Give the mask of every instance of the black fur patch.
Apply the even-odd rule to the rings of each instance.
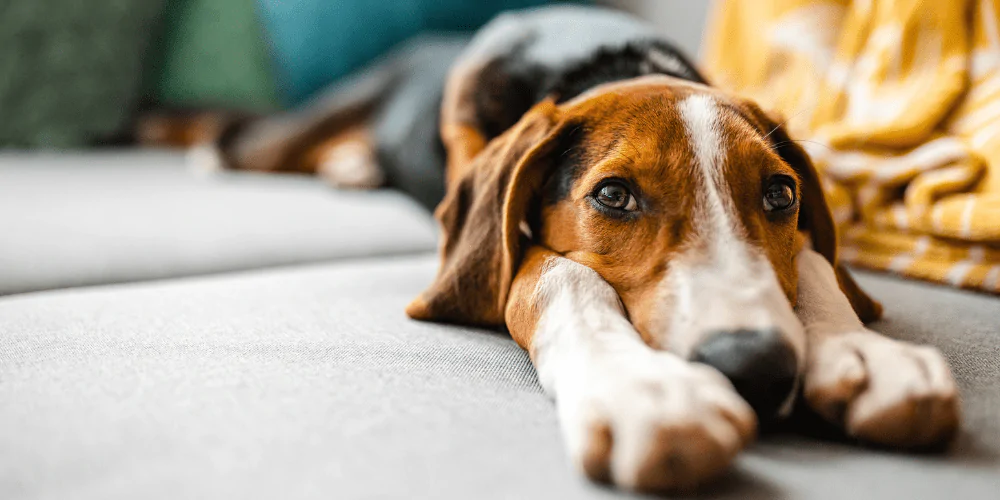
[[[529,39],[519,44],[504,56],[490,61],[480,72],[476,85],[475,104],[476,116],[480,129],[488,140],[495,138],[512,126],[536,103],[537,83],[543,79],[544,71],[537,65],[529,64],[524,57],[525,48],[532,41]]]
[[[664,74],[704,84],[704,79],[687,59],[669,43],[656,39],[638,40],[619,47],[607,47],[599,49],[588,59],[562,67],[547,67],[529,61],[524,53],[533,40],[529,38],[516,46],[503,56],[491,61],[480,71],[475,98],[476,119],[487,140],[492,140],[512,126],[535,104],[550,96],[555,96],[558,102],[565,102],[598,85],[653,74]]]
[[[665,41],[653,39],[630,42],[623,47],[606,47],[599,50],[587,61],[559,73],[542,92],[546,95],[555,95],[560,103],[573,98],[596,86],[606,83],[652,74],[664,74],[699,83],[706,83],[704,79],[691,63],[674,47]]]
[[[584,171],[584,163],[583,150],[580,146],[585,139],[586,133],[583,124],[568,124],[556,139],[556,144],[552,153],[551,160],[554,164],[551,168],[542,186],[540,196],[535,197],[527,212],[526,221],[533,232],[541,228],[541,207],[553,205],[569,197],[574,185]]]
[[[585,141],[586,131],[582,124],[567,126],[557,139],[558,141],[553,159],[554,165],[543,187],[542,198],[546,205],[554,204],[568,198],[576,182],[583,173],[585,160],[583,156],[583,149],[579,146]]]

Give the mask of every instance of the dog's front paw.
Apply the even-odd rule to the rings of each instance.
[[[862,329],[853,333],[817,336],[809,348],[809,357],[804,388],[806,401],[812,409],[828,420],[843,427],[847,434],[877,444],[898,447],[924,447],[944,444],[954,436],[959,424],[959,402],[956,385],[946,362],[939,351],[931,347],[914,345],[890,339],[870,331]]]
[[[557,396],[561,422],[571,457],[590,479],[603,482],[611,482],[623,488],[647,491],[662,491],[691,489],[724,471],[736,455],[756,434],[756,417],[749,405],[742,400],[725,377],[710,367],[688,363],[666,353],[652,353],[618,364],[588,366],[584,374],[563,385]]]

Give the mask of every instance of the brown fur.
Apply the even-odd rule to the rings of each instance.
[[[156,147],[172,147],[185,148],[214,141],[229,124],[242,118],[236,114],[218,111],[160,110],[143,113],[137,118],[134,131],[135,140],[141,145]]]
[[[542,311],[538,310],[536,303],[532,298],[537,284],[543,273],[547,260],[559,254],[540,246],[532,246],[525,252],[525,256],[512,283],[510,293],[511,300],[506,303],[505,320],[513,339],[534,358],[534,353],[531,345],[532,335]]]
[[[689,170],[695,161],[675,105],[692,92],[711,92],[723,103],[728,124],[726,140],[732,152],[724,172],[749,239],[766,253],[790,301],[795,302],[797,273],[794,259],[805,239],[797,231],[810,235],[817,250],[836,264],[834,227],[815,171],[803,150],[789,138],[782,128],[753,105],[708,89],[664,76],[608,85],[557,107],[547,100],[535,107],[514,128],[492,142],[449,181],[448,192],[436,214],[444,230],[441,271],[432,286],[407,309],[417,319],[502,326],[510,288],[522,256],[522,238],[517,226],[522,220],[537,221],[532,230],[537,245],[594,269],[617,290],[633,323],[648,342],[653,342],[648,328],[657,300],[655,289],[666,270],[662,263],[681,248],[702,244],[690,221],[691,207],[701,188]],[[589,197],[601,180],[611,177],[626,179],[651,202],[641,218],[625,221],[603,216],[592,207]],[[584,140],[571,146],[582,171],[564,200],[543,200],[541,186],[564,151],[553,151],[557,135],[571,126],[584,131]],[[797,178],[800,213],[774,216],[760,210],[762,180],[777,172]],[[521,345],[529,347],[532,321],[516,310],[508,313],[506,325]],[[870,318],[879,307],[855,286],[844,287],[856,309]],[[511,300],[523,305],[532,287],[516,286]],[[537,214],[529,213],[536,205],[542,207]]]
[[[407,308],[407,314],[416,319],[498,326],[502,324],[507,295],[520,255],[522,244],[518,225],[525,218],[529,202],[537,195],[546,172],[547,159],[561,124],[555,106],[549,100],[539,104],[514,127],[493,141],[472,162],[458,179],[450,184],[446,195],[435,213],[443,228],[442,261],[438,275],[433,285]]]
[[[375,147],[367,116],[363,112],[341,116],[339,121],[330,120],[322,123],[314,129],[276,129],[266,133],[255,142],[250,143],[250,148],[235,154],[226,154],[226,167],[238,170],[316,174],[326,155],[332,150],[350,143],[367,147],[373,152]],[[136,141],[145,146],[186,148],[218,141],[227,128],[238,122],[249,120],[249,116],[222,111],[163,111],[146,113],[137,120],[135,131]]]

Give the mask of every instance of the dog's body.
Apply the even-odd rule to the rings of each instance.
[[[719,473],[754,436],[758,419],[785,416],[800,391],[808,407],[854,436],[878,444],[906,447],[938,444],[949,439],[959,423],[956,387],[938,351],[894,341],[865,328],[860,320],[876,319],[881,311],[837,264],[835,231],[816,173],[804,152],[777,123],[751,103],[706,86],[694,67],[642,23],[625,15],[597,9],[558,7],[504,15],[484,28],[451,66],[443,92],[426,97],[442,104],[439,120],[414,120],[415,126],[439,126],[443,157],[421,161],[447,163],[445,196],[435,213],[443,226],[442,263],[437,279],[406,311],[413,318],[503,327],[530,353],[544,387],[555,397],[569,455],[590,477],[637,489],[674,489],[694,486]],[[230,164],[255,156],[254,148],[223,145]],[[300,120],[297,133],[278,134],[287,145],[308,136]],[[397,150],[390,170],[405,168],[405,150]],[[402,135],[437,140],[425,132]]]

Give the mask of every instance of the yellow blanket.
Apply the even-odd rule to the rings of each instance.
[[[712,83],[748,96],[785,116],[791,135],[801,139],[828,182],[827,193],[840,228],[841,256],[853,264],[984,291],[1000,292],[1000,5],[1000,0],[717,0],[706,40],[705,69]]]

